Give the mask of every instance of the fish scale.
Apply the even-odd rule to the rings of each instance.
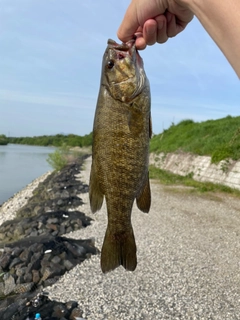
[[[103,272],[108,272],[121,265],[128,270],[134,271],[137,264],[136,245],[131,220],[132,207],[135,200],[139,209],[144,212],[149,212],[151,201],[151,196],[148,173],[149,142],[151,135],[150,96],[150,90],[149,83],[143,68],[143,63],[137,51],[133,40],[125,44],[118,44],[112,40],[108,40],[108,45],[103,57],[101,82],[95,115],[93,130],[93,144],[92,163],[89,187],[89,193],[91,209],[93,213],[100,210],[105,196],[107,208],[108,223],[101,254],[101,267]]]

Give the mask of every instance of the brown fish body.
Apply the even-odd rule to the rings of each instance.
[[[140,211],[149,212],[151,200],[148,173],[149,140],[151,135],[150,112],[150,93],[149,84],[142,66],[142,61],[137,52],[133,43],[119,45],[109,40],[103,59],[101,84],[95,116],[93,132],[93,158],[90,179],[90,188],[89,192],[91,208],[94,213],[101,208],[104,196],[106,200],[108,216],[108,224],[101,255],[101,265],[103,272],[112,270],[121,264],[128,270],[134,270],[137,264],[136,253],[136,246],[131,221],[131,212],[135,198]]]

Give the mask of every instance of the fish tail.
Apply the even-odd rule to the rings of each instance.
[[[127,231],[116,233],[111,232],[111,230],[108,225],[105,236],[101,254],[101,268],[104,273],[113,270],[119,266],[122,265],[125,269],[130,271],[134,271],[137,265],[136,249],[136,245],[133,231],[132,227]]]

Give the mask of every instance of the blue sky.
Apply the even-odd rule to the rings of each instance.
[[[99,87],[102,57],[108,38],[117,39],[116,33],[129,2],[125,0],[94,1],[70,0],[0,0],[0,133],[12,136],[28,136],[63,133],[86,134],[92,131],[92,126]],[[240,96],[239,80],[223,55],[195,18],[183,33],[162,45],[153,45],[140,53],[144,61],[145,69],[151,85],[152,105],[153,133],[160,133],[163,129],[167,129],[172,122],[176,123],[184,119],[191,119],[198,121],[221,118],[228,115],[239,116]]]

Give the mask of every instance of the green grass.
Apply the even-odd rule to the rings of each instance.
[[[209,182],[201,182],[193,180],[193,174],[189,174],[185,176],[182,176],[175,174],[169,172],[155,167],[155,166],[151,165],[150,167],[149,165],[149,176],[151,179],[155,179],[159,181],[162,184],[170,186],[173,185],[180,185],[194,188],[197,191],[201,193],[212,192],[226,192],[226,193],[240,197],[240,191],[220,184],[216,184]]]
[[[162,152],[166,153],[180,151],[193,153],[194,154],[211,156],[212,160],[212,163],[217,163],[222,160],[229,158],[236,160],[240,159],[240,117],[236,117],[226,116],[228,117],[216,120],[210,120],[203,122],[197,123],[192,120],[184,120],[177,124],[172,124],[170,128],[163,131],[163,133],[156,135],[151,139],[150,146],[150,152],[158,153]]]

